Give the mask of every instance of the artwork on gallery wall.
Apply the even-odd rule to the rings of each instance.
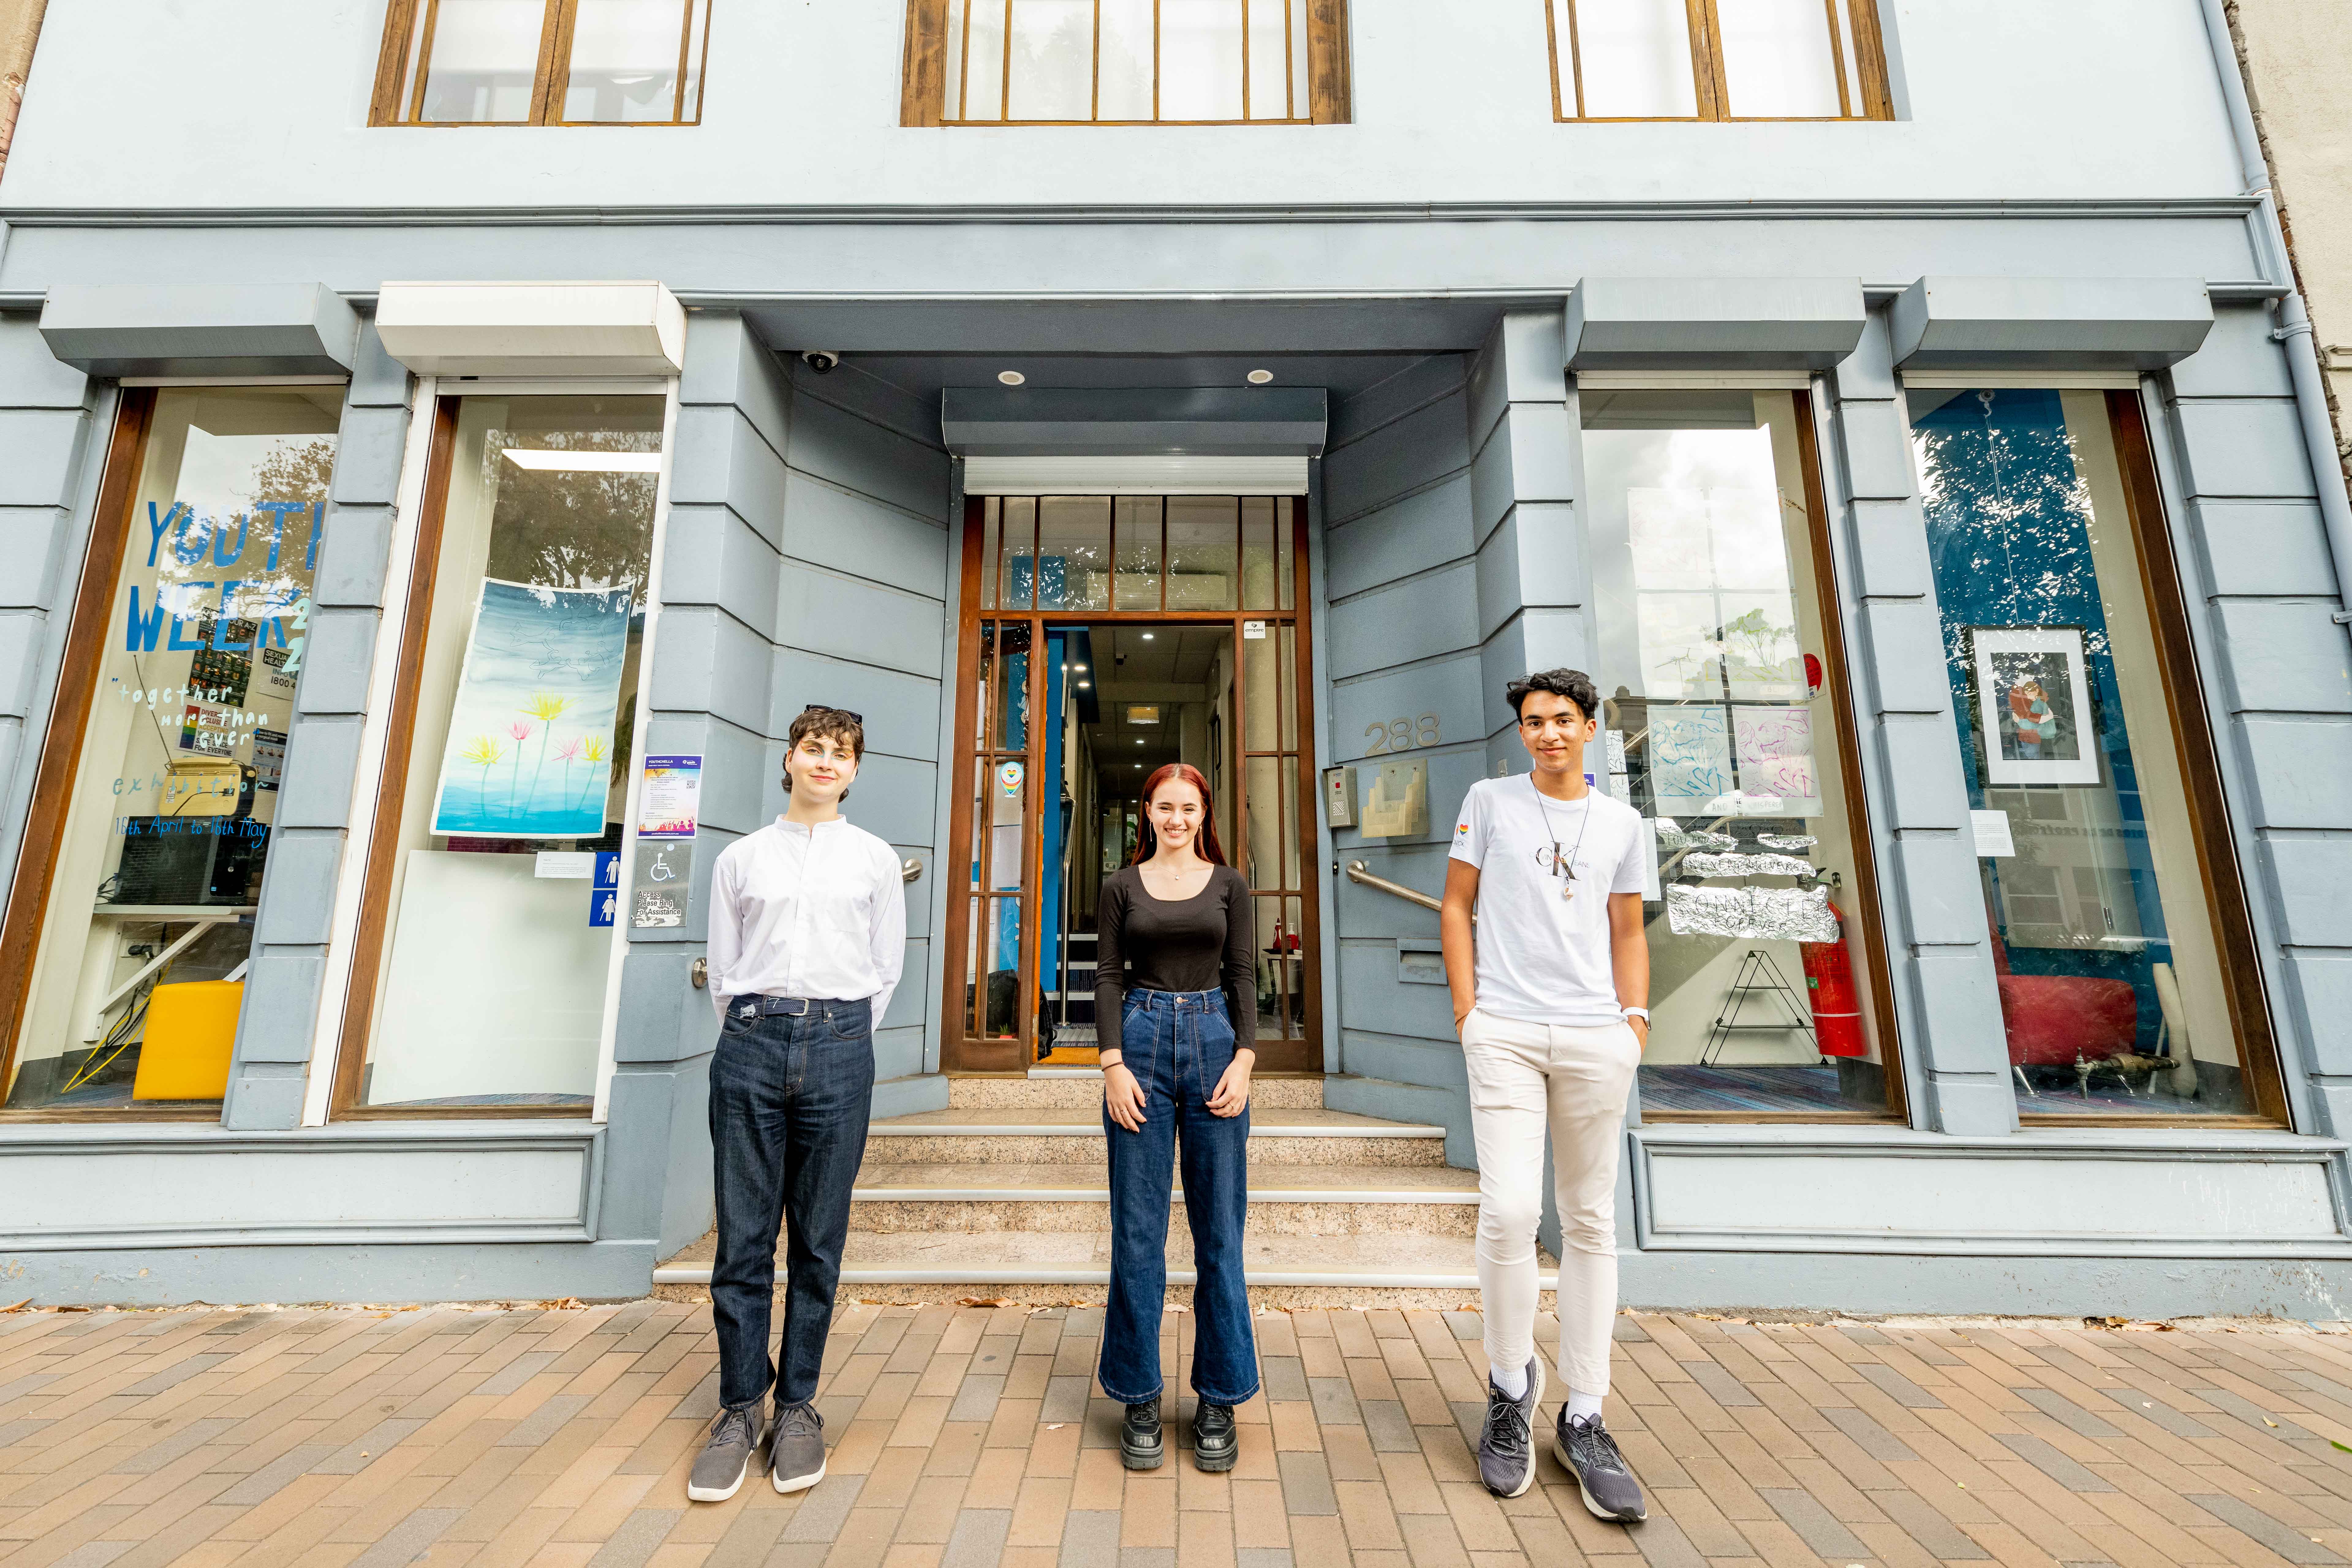
[[[604,832],[612,768],[611,758],[635,588],[566,589],[486,578],[472,626],[441,764],[432,833],[491,838],[596,837]]]
[[[2097,784],[2101,775],[2084,629],[2071,626],[1970,627],[1968,632],[1974,700],[1973,718],[1987,784]]]

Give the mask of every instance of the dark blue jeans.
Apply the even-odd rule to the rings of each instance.
[[[709,1120],[715,1163],[718,1247],[710,1283],[720,1362],[720,1400],[730,1407],[754,1403],[774,1385],[782,1406],[810,1401],[815,1393],[845,1242],[854,1184],[865,1151],[875,1074],[869,1001],[813,1002],[806,1015],[740,1017],[737,997],[723,1022],[709,1079]],[[768,1349],[779,1221],[785,1232],[788,1292],[780,1364],[771,1363]]]
[[[1125,1404],[1155,1401],[1164,1389],[1160,1350],[1172,1174],[1181,1150],[1184,1205],[1192,1236],[1195,1269],[1193,1389],[1203,1402],[1238,1405],[1255,1395],[1260,1384],[1242,1257],[1247,1200],[1246,1151],[1250,1117],[1219,1118],[1205,1104],[1236,1051],[1223,993],[1133,991],[1125,996],[1121,1030],[1122,1058],[1145,1092],[1141,1131],[1130,1132],[1103,1114],[1108,1144],[1113,1262],[1098,1374],[1106,1394]]]

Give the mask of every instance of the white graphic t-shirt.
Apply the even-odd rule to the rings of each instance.
[[[1466,793],[1450,855],[1480,869],[1475,943],[1477,1006],[1490,1016],[1538,1024],[1592,1026],[1618,1022],[1622,1016],[1612,968],[1608,896],[1643,891],[1649,834],[1635,810],[1591,788],[1580,802],[1562,802],[1538,796],[1531,774],[1478,780]],[[1554,867],[1557,855],[1574,868],[1574,879],[1565,884]]]

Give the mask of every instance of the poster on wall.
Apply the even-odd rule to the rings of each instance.
[[[1777,797],[1780,814],[1797,816],[1821,816],[1822,806],[1814,763],[1811,710],[1801,706],[1741,705],[1732,708],[1736,755],[1743,795]]]
[[[1653,702],[1648,710],[1649,725],[1647,739],[1649,776],[1655,810],[1664,815],[1686,815],[1703,812],[1710,803],[1735,788],[1727,710],[1717,704],[1678,706]]]
[[[2084,630],[2078,626],[1972,627],[1969,633],[1977,734],[1985,762],[1986,784],[2097,784],[2101,779]]]
[[[638,837],[657,839],[690,839],[697,836],[698,826],[698,797],[702,756],[698,754],[647,756],[639,795]]]
[[[597,837],[604,834],[611,773],[611,757],[635,588],[569,589],[485,579],[467,650],[441,765],[431,833],[494,838]]]

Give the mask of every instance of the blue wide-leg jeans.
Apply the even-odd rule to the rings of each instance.
[[[1237,1405],[1255,1396],[1260,1383],[1242,1257],[1247,1198],[1246,1150],[1251,1115],[1218,1118],[1205,1103],[1236,1053],[1224,993],[1133,991],[1125,996],[1121,1030],[1122,1059],[1144,1090],[1144,1119],[1140,1131],[1129,1131],[1103,1113],[1109,1152],[1112,1236],[1111,1275],[1098,1376],[1107,1395],[1126,1405],[1156,1401],[1164,1389],[1160,1348],[1172,1177],[1179,1154],[1195,1264],[1193,1390],[1205,1403]]]
[[[865,1152],[875,1075],[870,1001],[814,1001],[805,1014],[740,1017],[739,997],[723,1022],[709,1079],[709,1121],[715,1164],[717,1251],[710,1285],[720,1363],[720,1401],[730,1408],[756,1402],[774,1385],[780,1407],[808,1402],[814,1396],[847,1233],[854,1183]],[[786,1239],[787,1301],[780,1357],[771,1363],[769,1340],[777,1234],[781,1221]]]

